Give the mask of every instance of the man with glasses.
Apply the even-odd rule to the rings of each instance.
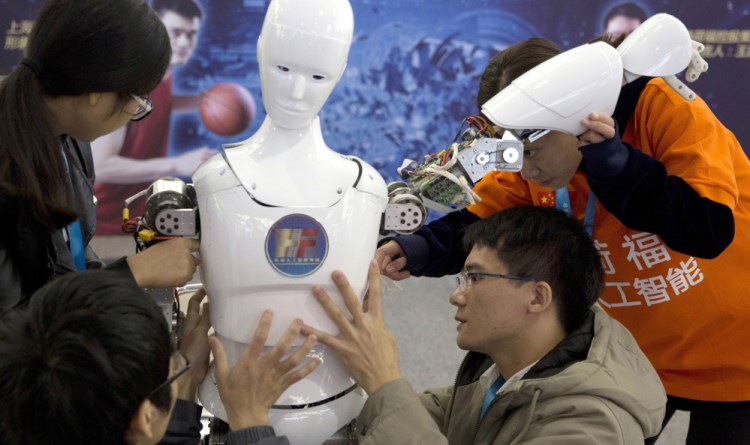
[[[167,157],[172,112],[193,111],[199,106],[200,95],[191,94],[173,95],[174,69],[188,63],[196,47],[203,18],[203,12],[195,0],[153,0],[152,5],[167,29],[171,43],[172,53],[169,67],[163,79],[148,97],[133,95],[139,106],[138,114],[133,116],[133,121],[138,121],[150,113],[149,119],[130,124],[96,140],[92,144],[96,176],[95,193],[97,197],[97,235],[121,235],[123,201],[148,187],[156,179],[167,176],[189,177],[201,163],[217,152],[207,147],[195,148],[175,157]],[[131,214],[140,216],[143,212],[143,201],[136,201],[130,207]]]
[[[337,337],[305,326],[301,332],[313,335],[339,353],[349,373],[370,395],[358,419],[361,444],[439,443],[462,444],[474,443],[497,444],[523,443],[564,444],[637,444],[658,433],[665,410],[666,395],[657,374],[628,331],[594,305],[604,286],[601,260],[589,236],[578,223],[557,209],[523,206],[503,211],[467,227],[463,246],[469,254],[449,300],[456,307],[457,345],[468,352],[457,374],[455,385],[417,395],[400,375],[395,341],[382,319],[378,264],[374,260],[370,267],[370,288],[364,311],[358,307],[356,295],[340,272],[332,274],[352,316],[344,315],[322,290],[315,288],[312,292],[341,330]]]

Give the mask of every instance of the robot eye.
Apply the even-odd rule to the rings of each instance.
[[[277,65],[277,69],[282,72],[288,72],[290,71],[289,67],[282,65]]]
[[[321,75],[314,75],[312,76],[314,80],[321,80],[325,79],[325,76]]]

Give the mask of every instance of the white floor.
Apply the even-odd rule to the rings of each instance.
[[[453,383],[456,371],[464,353],[455,346],[455,308],[448,303],[448,296],[454,281],[452,276],[440,279],[422,278],[412,278],[398,283],[387,280],[384,284],[384,314],[386,322],[395,335],[398,342],[402,373],[418,391],[431,387],[449,385]],[[134,254],[134,242],[129,236],[120,237],[97,237],[92,242],[92,247],[102,258],[112,258]],[[689,413],[677,412],[658,441],[657,445],[675,445],[684,444],[689,418]],[[197,273],[194,281],[200,281]]]

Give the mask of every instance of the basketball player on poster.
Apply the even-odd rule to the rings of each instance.
[[[169,34],[172,48],[172,57],[165,77],[148,98],[154,105],[153,111],[144,119],[131,123],[115,132],[95,140],[92,144],[96,175],[95,194],[98,200],[96,235],[121,235],[123,201],[147,187],[158,178],[168,176],[190,177],[200,164],[217,152],[207,147],[196,148],[176,157],[167,157],[171,116],[172,112],[191,111],[201,108],[201,116],[205,121],[204,112],[217,108],[215,99],[226,99],[227,91],[235,92],[242,103],[254,105],[249,93],[240,86],[226,83],[217,85],[203,93],[194,95],[174,95],[172,90],[174,69],[187,63],[195,50],[204,13],[194,0],[153,0],[152,6],[162,20]],[[210,125],[213,121],[206,122],[208,129],[220,135],[234,134],[247,128],[252,117],[246,110],[244,125],[237,125],[217,131],[217,125]],[[130,207],[131,214],[143,215],[143,200],[136,200]]]

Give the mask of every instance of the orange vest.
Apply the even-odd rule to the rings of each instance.
[[[733,209],[735,228],[734,241],[722,254],[712,260],[696,258],[673,251],[656,235],[629,229],[597,202],[593,238],[604,265],[606,287],[599,303],[608,313],[626,326],[659,373],[668,394],[689,399],[713,401],[750,401],[750,290],[745,289],[744,279],[750,259],[750,162],[733,134],[723,127],[700,97],[688,103],[660,79],[653,79],[644,89],[622,139],[663,164],[669,175],[682,177],[700,195]],[[484,218],[501,209],[521,204],[555,206],[555,191],[525,181],[517,173],[498,172],[484,178],[475,189],[483,199],[468,210]],[[578,171],[568,186],[573,214],[583,221],[589,190],[585,173]]]

